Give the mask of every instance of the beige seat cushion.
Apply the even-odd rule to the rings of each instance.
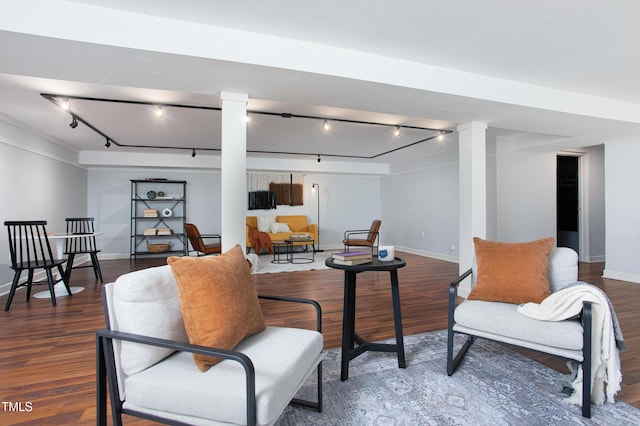
[[[203,373],[198,370],[191,357],[186,353],[177,353],[146,370],[128,378],[126,382],[126,401],[124,407],[150,413],[162,412],[162,416],[192,424],[210,425],[215,424],[246,424],[245,372],[238,362],[224,360]],[[322,359],[323,336],[315,331],[275,327],[268,327],[262,332],[244,340],[235,348],[249,357],[254,364],[256,375],[256,396],[257,424],[262,425],[274,423],[288,404],[291,397],[307,378]]]
[[[581,350],[583,343],[583,330],[579,320],[571,320],[555,322],[549,321],[539,321],[516,312],[518,305],[506,303],[465,300],[455,310],[454,316],[456,324],[467,328],[523,341],[536,343],[540,345],[571,350]]]

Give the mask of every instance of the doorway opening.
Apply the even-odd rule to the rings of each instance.
[[[556,238],[558,247],[569,247],[580,253],[579,248],[580,244],[579,237],[579,218],[580,214],[579,201],[579,156],[571,156],[557,155],[557,177],[556,182],[557,188],[557,234]]]

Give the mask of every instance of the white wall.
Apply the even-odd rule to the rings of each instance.
[[[196,224],[202,233],[220,233],[220,175],[219,171],[144,169],[91,168],[88,174],[88,213],[96,218],[96,228],[105,233],[100,238],[102,253],[101,258],[123,258],[129,256],[130,248],[130,218],[131,204],[130,199],[131,179],[143,179],[151,177],[159,177],[175,180],[186,180],[187,214],[187,220]]]
[[[459,228],[458,223],[459,193],[458,186],[459,178],[457,161],[449,161],[442,164],[429,164],[425,163],[425,168],[391,175],[382,178],[382,243],[393,245],[406,250],[425,255],[446,260],[457,261],[458,255]]]
[[[7,220],[48,220],[47,230],[51,232],[64,232],[66,228],[65,218],[87,216],[87,201],[86,170],[73,164],[75,153],[51,142],[39,138],[6,123],[0,122],[0,194],[3,200],[0,204],[0,217],[3,222]],[[0,240],[0,294],[6,289],[13,276],[13,271],[9,268],[10,262],[9,248],[6,231],[4,228]]]
[[[385,243],[392,244],[413,252],[437,258],[454,261],[458,261],[458,163],[455,155],[448,153],[437,159],[424,159],[423,169],[419,169],[415,163],[413,171],[401,172],[402,167],[397,167],[391,175],[383,177],[381,187],[383,228],[389,238]],[[495,143],[488,141],[487,152],[487,238],[505,241],[525,241],[556,235],[556,151],[514,149],[510,141],[502,140]],[[590,249],[587,258],[597,262],[604,260],[604,153],[601,145],[580,150],[585,155],[589,209],[588,226]],[[451,245],[456,245],[456,250],[450,250]],[[426,238],[421,237],[423,231]]]
[[[496,185],[497,189],[496,202],[496,217],[497,229],[496,238],[501,241],[515,242],[522,241],[528,241],[556,235],[556,152],[540,152],[521,149],[514,149],[510,141],[498,139],[496,143]]]
[[[320,185],[320,232],[321,248],[341,248],[345,230],[353,230],[368,229],[374,219],[381,219],[383,214],[381,210],[381,191],[380,176],[334,175],[306,175],[305,180],[305,188],[311,188],[311,183],[315,182]],[[317,204],[313,202],[308,204],[312,210],[308,215],[315,220],[317,216]],[[381,230],[381,238],[385,238],[387,232],[384,228],[384,221]]]
[[[604,145],[585,148],[586,156],[586,182],[588,209],[588,217],[589,251],[587,261],[594,262],[600,262],[605,261],[606,248],[605,243],[605,157]]]
[[[640,175],[637,170],[640,156],[640,144],[638,140],[622,140],[624,141],[606,142],[605,147],[605,163],[606,177],[605,181],[606,235],[606,264],[604,273],[605,277],[636,282],[640,283],[640,199],[637,195],[640,184]]]
[[[88,212],[96,218],[96,228],[105,233],[101,238],[102,258],[123,258],[129,256],[130,246],[130,180],[157,177],[187,181],[187,220],[197,225],[201,233],[221,233],[220,204],[221,195],[220,184],[221,176],[219,170],[161,169],[148,168],[140,169],[91,168],[88,174]],[[247,210],[246,215],[306,215],[310,223],[317,223],[317,196],[310,191],[313,182],[320,184],[320,243],[323,248],[340,248],[344,230],[368,228],[372,220],[380,217],[380,178],[376,176],[360,176],[319,174],[313,175],[307,174],[304,179],[304,206],[279,206],[274,210]]]
[[[203,233],[220,232],[220,171],[214,167],[205,170],[201,164],[194,168],[137,167],[119,168],[97,166],[86,170],[77,164],[77,154],[0,121],[0,191],[5,201],[0,207],[3,220],[32,218],[49,220],[51,230],[63,230],[65,216],[95,216],[97,228],[106,234],[100,238],[103,258],[128,257],[130,232],[130,179],[161,177],[187,181],[187,219],[197,224]],[[398,167],[389,175],[310,171],[305,174],[304,206],[281,206],[271,211],[247,211],[247,215],[272,214],[307,214],[310,223],[317,223],[317,197],[310,191],[313,182],[320,184],[320,241],[323,249],[340,248],[345,229],[366,229],[375,218],[382,218],[381,241],[421,254],[457,262],[458,250],[458,166],[455,152],[449,152],[438,158],[422,160],[422,168],[416,163],[408,173]],[[487,158],[487,237],[508,241],[522,241],[555,234],[555,153],[511,149],[510,142],[498,141],[495,155],[490,148]],[[604,152],[602,147],[589,148],[590,256],[597,260],[607,254],[607,274],[640,281],[640,267],[636,266],[635,248],[639,224],[640,203],[625,195],[639,184],[630,172],[640,152],[634,141],[607,144],[606,159],[607,183],[604,187]],[[11,280],[7,240],[0,247],[0,284]],[[604,189],[607,193],[606,244],[604,229]]]

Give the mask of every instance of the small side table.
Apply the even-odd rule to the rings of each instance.
[[[289,248],[290,244],[284,241],[280,240],[272,241],[273,253],[273,259],[270,263],[279,264],[290,263],[289,256]],[[280,256],[284,254],[285,256],[284,261]]]
[[[288,259],[292,264],[311,263],[315,262],[315,250],[311,251],[311,257],[294,257],[293,246],[294,248],[294,243],[301,243],[313,244],[314,240],[311,238],[304,239],[300,238],[292,238],[290,239],[285,239],[284,242],[288,244]]]
[[[367,351],[397,352],[399,368],[406,368],[403,338],[402,321],[397,270],[405,266],[407,262],[397,257],[392,261],[382,262],[374,255],[372,262],[353,266],[335,264],[332,257],[325,261],[326,266],[336,269],[345,270],[344,287],[344,297],[342,343],[341,380],[345,381],[348,377],[348,362]],[[393,306],[396,344],[368,343],[355,332],[356,277],[358,273],[367,271],[389,271],[391,280],[392,302]],[[358,346],[354,347],[356,342]]]

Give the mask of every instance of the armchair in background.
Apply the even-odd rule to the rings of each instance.
[[[362,247],[370,247],[373,255],[376,246],[376,240],[378,239],[379,231],[381,224],[381,220],[375,219],[371,224],[370,228],[367,230],[349,230],[345,231],[344,236],[343,243],[345,247],[345,251],[349,251],[349,246]]]
[[[201,253],[205,255],[214,254],[221,254],[221,236],[218,234],[201,234],[196,226],[190,223],[185,223],[184,226],[185,231],[192,247],[192,250],[188,250],[188,252],[196,251],[198,258]],[[206,244],[204,239],[212,240],[213,242]]]

